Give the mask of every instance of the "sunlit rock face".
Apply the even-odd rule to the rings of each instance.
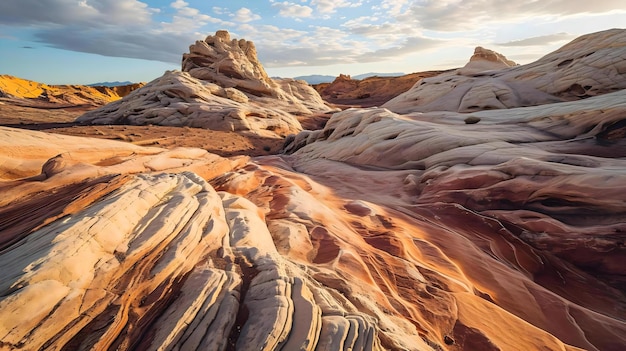
[[[626,274],[624,265],[626,230],[626,90],[578,100],[537,106],[465,113],[443,111],[402,115],[384,108],[350,109],[334,115],[322,130],[301,132],[287,141],[284,154],[254,158],[223,158],[199,149],[183,148],[171,150],[0,127],[0,344],[0,349],[252,350],[622,350],[626,344]]]
[[[546,104],[556,102],[582,99],[615,91],[626,88],[626,29],[613,29],[579,37],[574,41],[530,64],[507,67],[506,59],[488,60],[472,60],[465,67],[453,72],[422,80],[414,85],[410,90],[386,103],[382,106],[396,113],[439,111],[467,112],[490,109],[499,109]]]
[[[379,106],[393,98],[407,91],[418,81],[426,77],[431,77],[442,73],[446,71],[425,71],[394,77],[382,76],[384,77],[375,76],[369,77],[361,80],[353,79],[348,75],[341,74],[331,83],[323,83],[314,85],[315,89],[319,92],[326,101],[339,104],[364,107]]]
[[[136,83],[112,87],[104,86],[70,85],[49,85],[28,80],[8,75],[1,74],[0,77],[0,97],[23,99],[24,103],[35,102],[41,102],[50,103],[68,106],[75,105],[82,105],[101,106],[111,102],[117,100],[144,85],[146,83]]]
[[[182,71],[170,71],[124,98],[101,108],[84,114],[76,121],[91,124],[117,124],[183,126],[206,128],[214,130],[249,132],[260,135],[280,137],[303,130],[296,116],[333,111],[305,81],[274,79],[269,78],[257,58],[254,43],[244,40],[230,39],[228,32],[218,31],[215,36],[211,36],[190,46],[190,52],[183,55]]]

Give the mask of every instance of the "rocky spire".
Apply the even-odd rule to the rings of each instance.
[[[220,30],[213,36],[207,36],[205,40],[199,40],[189,46],[189,53],[184,53],[181,67],[184,72],[188,72],[195,78],[215,83],[224,87],[232,87],[257,96],[271,96],[276,97],[280,94],[278,85],[268,76],[258,59],[256,48],[253,42],[242,39],[231,39],[230,34],[224,30]]]

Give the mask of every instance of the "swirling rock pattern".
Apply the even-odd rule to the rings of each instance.
[[[383,108],[353,109],[334,114],[322,130],[301,132],[287,141],[284,154],[254,158],[223,158],[198,149],[183,148],[170,150],[0,127],[0,338],[0,350],[80,349],[162,350],[623,350],[626,343],[626,274],[623,263],[626,226],[626,90],[575,101],[465,114],[446,111],[400,115]],[[470,116],[478,123],[465,123]]]

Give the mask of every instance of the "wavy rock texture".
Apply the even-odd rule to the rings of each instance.
[[[182,72],[170,71],[124,98],[101,108],[87,113],[77,119],[79,123],[94,124],[115,124],[185,126],[205,128],[214,130],[247,132],[267,136],[282,137],[303,130],[296,116],[334,111],[321,98],[317,92],[305,82],[291,79],[274,80],[268,77],[257,58],[255,46],[251,41],[232,39],[227,31],[218,31],[215,36],[211,36],[190,46],[190,52],[183,55]]]
[[[626,88],[626,29],[613,29],[579,37],[570,43],[532,63],[502,69],[503,64],[494,64],[485,60],[479,65],[472,61],[465,67],[453,72],[422,80],[405,93],[389,101],[382,106],[394,112],[403,114],[413,112],[442,111],[469,112],[473,111],[539,105],[556,102],[581,99],[611,92]]]
[[[575,101],[474,113],[436,112],[400,115],[383,108],[351,109],[333,115],[323,130],[302,132],[287,141],[284,154],[254,158],[222,158],[199,149],[185,148],[170,150],[0,127],[0,268],[0,349],[232,350],[623,350],[626,343],[626,274],[624,266],[626,230],[626,90]]]
[[[299,132],[302,128],[295,116],[280,109],[268,107],[250,101],[246,95],[233,88],[223,88],[215,84],[201,81],[184,72],[170,71],[123,99],[105,106],[97,110],[90,111],[78,118],[77,122],[88,124],[113,124],[185,126],[224,131],[250,132],[261,135],[276,137]]]

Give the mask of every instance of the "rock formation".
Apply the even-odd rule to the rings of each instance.
[[[382,106],[397,113],[404,113],[434,111],[444,111],[467,112],[490,109],[498,109],[538,105],[556,102],[581,99],[611,92],[626,88],[624,77],[626,73],[626,37],[624,30],[614,29],[579,37],[574,41],[530,64],[502,68],[511,64],[501,57],[496,60],[472,60],[465,67],[453,72],[421,80],[408,91]],[[477,48],[477,52],[484,51]]]
[[[365,107],[379,106],[399,95],[407,91],[418,81],[423,78],[432,77],[447,71],[427,71],[394,77],[381,77],[375,76],[366,78],[361,80],[353,79],[348,75],[341,74],[331,83],[323,83],[314,85],[314,87],[320,94],[324,100],[335,104],[352,106]]]
[[[189,53],[183,54],[182,67],[183,71],[198,79],[218,84],[223,87],[232,87],[256,96],[270,96],[277,97],[281,94],[279,87],[266,73],[257,57],[257,52],[253,42],[242,39],[231,39],[228,31],[216,31],[215,36],[209,36],[203,41],[198,41],[189,47]]]
[[[499,53],[479,46],[475,48],[474,53],[467,64],[457,72],[466,75],[491,70],[497,70],[515,66],[518,65],[513,61],[509,60],[503,55]]]
[[[22,99],[21,104],[28,105],[39,102],[52,103],[58,105],[84,105],[101,106],[120,99],[128,94],[132,91],[141,87],[145,83],[138,83],[129,85],[114,87],[94,87],[82,85],[49,85],[28,80],[8,75],[0,75],[0,97]]]
[[[304,131],[287,139],[284,155],[223,158],[203,150],[190,148],[165,149],[0,127],[0,324],[0,349],[239,350],[623,350],[626,343],[626,269],[624,265],[626,230],[626,89],[582,99],[545,105],[463,113],[452,111],[398,114],[384,108],[350,109],[334,114],[322,130]],[[168,94],[189,86],[195,78],[186,73],[166,74],[173,82]],[[211,88],[228,105],[227,89],[206,81],[193,81]]]
[[[76,121],[82,123],[187,126],[229,131],[251,132],[256,134],[280,137],[302,130],[296,116],[333,111],[324,102],[316,91],[305,82],[291,79],[274,80],[269,77],[258,60],[254,43],[241,39],[231,39],[227,31],[218,31],[215,36],[211,36],[190,46],[189,53],[183,54],[182,71],[169,71],[159,78],[121,100],[97,110],[88,112]]]

